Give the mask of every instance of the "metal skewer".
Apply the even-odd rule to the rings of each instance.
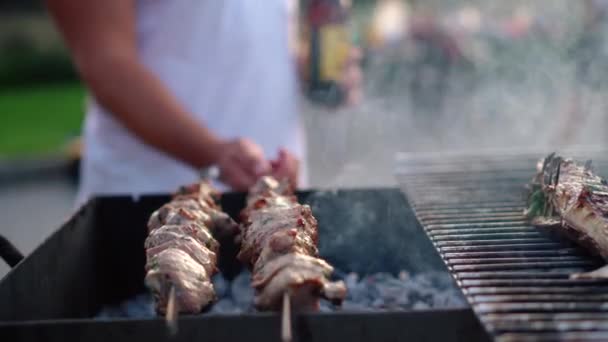
[[[178,329],[178,325],[177,321],[178,317],[178,305],[176,299],[175,287],[171,284],[167,305],[166,315],[165,317],[168,330],[170,335],[173,336],[177,334]]]
[[[281,326],[281,338],[283,342],[291,342],[292,340],[291,317],[291,313],[290,296],[287,290],[283,295],[282,319]]]

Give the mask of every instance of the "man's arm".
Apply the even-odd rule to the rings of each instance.
[[[218,164],[222,170],[228,184],[236,188],[246,187],[253,183],[261,170],[265,169],[262,150],[254,143],[244,140],[226,142],[221,140],[192,116],[179,102],[166,86],[140,61],[136,47],[135,20],[135,0],[46,0],[46,4],[65,39],[71,51],[79,73],[99,103],[111,112],[124,125],[144,142],[195,168]]]
[[[220,141],[210,131],[196,122],[169,92],[159,79],[143,66],[137,54],[134,21],[134,0],[106,0],[102,1],[88,0],[46,0],[47,5],[73,54],[74,61],[81,76],[97,100],[143,141],[161,150],[194,167],[202,167],[213,163],[218,157],[215,152]]]

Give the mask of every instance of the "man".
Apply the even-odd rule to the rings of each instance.
[[[92,96],[88,106],[84,129],[84,152],[79,203],[94,194],[167,192],[198,178],[197,170],[214,164],[219,168],[222,181],[232,189],[247,190],[262,174],[272,174],[305,185],[306,168],[299,169],[299,161],[305,158],[304,130],[296,111],[297,92],[294,63],[289,51],[288,36],[291,8],[286,0],[251,1],[247,0],[103,0],[46,0],[47,5],[67,43],[77,67]],[[268,161],[278,153],[278,159]]]

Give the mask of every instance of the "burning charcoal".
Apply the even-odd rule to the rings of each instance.
[[[423,302],[416,302],[412,307],[413,310],[422,310],[429,309],[430,307],[427,303]]]
[[[95,317],[99,319],[114,318],[134,318],[153,317],[155,316],[154,303],[152,296],[148,293],[144,293],[124,301],[117,305],[104,307]]]
[[[349,273],[345,278],[345,282],[348,289],[347,298],[355,302],[367,302],[367,289],[364,283],[359,281],[359,276],[355,273]]]
[[[366,306],[370,304],[372,299],[371,296],[369,296],[367,291],[364,285],[359,285],[352,290],[354,292],[350,298],[350,299],[353,303],[357,303],[361,305],[365,305]],[[351,290],[352,289],[349,289],[349,294]]]
[[[411,279],[411,275],[408,271],[404,270],[401,270],[398,275],[399,280],[402,281],[410,281]]]
[[[376,284],[376,287],[379,293],[381,298],[385,301],[387,305],[389,305],[397,302],[397,300],[401,295],[404,291],[402,284],[394,278],[392,278]]]
[[[148,317],[156,317],[154,301],[151,295],[147,293],[144,294],[141,294],[130,300],[126,301],[121,304],[121,309],[125,317],[135,317],[139,318]]]
[[[221,273],[217,273],[212,279],[213,285],[218,299],[221,299],[225,297],[229,296],[229,291],[230,283],[223,277]]]
[[[335,267],[331,277],[331,278],[335,280],[344,280],[350,273],[348,274],[336,268]]]
[[[352,288],[352,292],[350,300],[361,305],[369,306],[371,303],[378,295],[374,285],[363,280]],[[351,293],[351,289],[349,289],[349,293]]]
[[[221,314],[239,314],[243,312],[243,310],[238,307],[231,299],[224,298],[215,303],[212,307],[210,311],[210,313]]]
[[[352,272],[348,274],[342,275],[348,289],[348,296],[340,308],[335,307],[328,302],[321,301],[320,312],[348,311],[353,312],[417,310],[423,310],[431,308],[463,307],[468,305],[458,290],[454,288],[452,279],[448,274],[433,272],[411,275],[406,271],[400,271],[397,277],[387,273],[379,273],[368,275],[362,278],[356,273]],[[211,308],[208,314],[241,314],[247,312],[256,312],[253,308],[253,291],[250,285],[250,275],[249,271],[244,271],[231,282],[219,274],[212,279],[219,299]],[[95,317],[101,319],[123,317],[154,317],[153,298],[148,294],[141,294],[118,305],[106,307]]]
[[[409,297],[407,289],[402,288],[401,293],[400,291],[399,295],[396,300],[396,304],[401,308],[408,308],[411,306],[411,302]]]
[[[94,318],[102,320],[107,319],[111,319],[119,317],[123,317],[121,311],[119,307],[104,307]]]
[[[349,300],[345,300],[342,304],[342,310],[347,311],[354,311],[358,312],[365,311],[372,311],[373,309],[368,305],[363,304],[355,302]]]
[[[352,272],[348,274],[347,274],[344,280],[346,284],[347,288],[354,288],[358,285],[359,279],[359,277],[357,273]]]
[[[320,302],[319,311],[322,312],[332,312],[336,310],[326,301],[322,301]]]
[[[379,273],[369,277],[367,284],[373,286],[373,287],[369,293],[374,298],[381,298],[386,299],[393,296],[395,291],[394,287],[400,285],[393,276],[387,273]]]
[[[370,278],[372,278],[374,282],[378,283],[386,281],[394,277],[389,273],[381,272],[382,273],[377,273],[370,276]]]
[[[374,309],[381,309],[386,307],[386,304],[383,298],[378,298],[374,299],[371,305]]]
[[[415,287],[417,293],[420,298],[427,298],[432,296],[439,291],[433,282],[432,276],[426,273],[420,274],[414,277],[414,279],[412,283]]]
[[[376,286],[376,278],[373,276],[368,276],[362,280],[361,284],[365,289],[365,293],[367,297],[371,300],[375,299],[376,298],[380,295]]]
[[[462,295],[459,291],[454,289],[455,290],[450,290],[446,292],[445,291],[446,296],[445,301],[442,306],[449,307],[462,307],[467,306],[467,305],[466,301]]]
[[[233,279],[230,290],[231,292],[232,298],[236,304],[240,308],[248,309],[253,305],[254,291],[250,285],[251,281],[251,273],[248,271],[242,271],[238,276]]]
[[[427,273],[420,273],[415,276],[413,280],[419,287],[421,289],[430,289],[433,285],[432,279],[430,275]]]
[[[433,302],[432,306],[435,307],[443,307],[449,300],[449,294],[445,292],[441,292],[436,294],[435,295],[433,298]]]
[[[452,284],[452,279],[450,275],[444,273],[436,272],[431,272],[427,274],[427,275],[434,287],[438,289],[443,290],[450,288]]]

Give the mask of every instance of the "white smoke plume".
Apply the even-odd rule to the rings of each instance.
[[[405,3],[406,22],[410,28],[404,40],[387,39],[384,46],[368,51],[365,67],[365,99],[359,107],[332,111],[308,105],[304,109],[309,135],[309,157],[312,185],[319,187],[390,185],[394,183],[392,172],[393,156],[397,152],[468,150],[495,148],[565,147],[573,145],[591,145],[597,147],[605,144],[607,123],[606,112],[608,76],[608,45],[607,24],[602,11],[602,1],[541,0],[531,1],[454,1],[421,1]],[[421,43],[412,39],[412,23],[432,22],[445,37],[427,39]],[[448,65],[438,43],[442,39],[456,43],[462,57]],[[369,14],[357,16],[362,39],[365,43],[365,28],[374,18]],[[394,37],[397,25],[391,24],[389,30]],[[591,61],[585,69],[585,60]]]

